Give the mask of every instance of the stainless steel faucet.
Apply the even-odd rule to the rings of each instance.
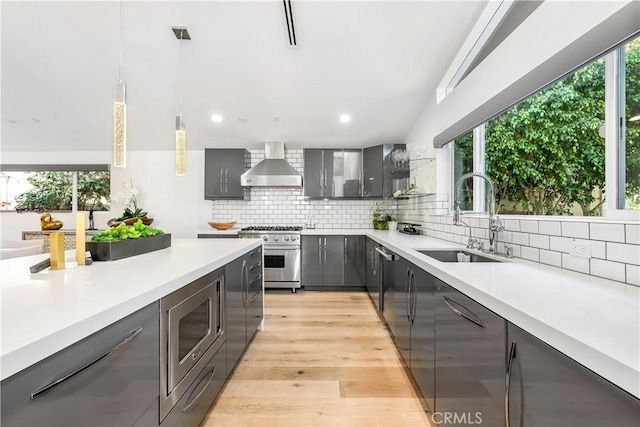
[[[479,172],[472,172],[463,175],[459,178],[455,186],[454,193],[454,225],[465,225],[460,218],[461,214],[460,209],[460,201],[458,196],[460,187],[463,181],[474,177],[478,177],[484,179],[489,184],[490,188],[489,219],[489,247],[488,252],[497,253],[498,232],[503,231],[504,227],[500,219],[495,212],[495,188],[493,183],[488,176]]]

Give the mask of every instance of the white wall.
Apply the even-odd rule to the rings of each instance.
[[[174,170],[175,157],[173,151],[128,151],[127,156],[127,168],[111,168],[111,190],[112,194],[122,191],[122,184],[132,179],[134,185],[140,192],[137,205],[147,211],[154,220],[153,225],[178,238],[192,238],[196,236],[196,230],[205,226],[211,215],[210,202],[204,200],[204,151],[187,151],[187,174],[182,177],[176,176]],[[96,163],[107,164],[111,162],[111,152],[57,152],[2,152],[2,162],[8,164],[87,164]],[[39,213],[30,213],[0,212],[0,239],[21,239],[22,230],[40,230]],[[105,228],[107,220],[121,215],[124,205],[113,205],[111,212],[98,212],[94,214],[96,228]],[[55,218],[63,221],[65,229],[76,227],[73,213],[54,213]]]

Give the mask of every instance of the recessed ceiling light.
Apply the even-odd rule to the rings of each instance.
[[[247,118],[243,116],[239,116],[238,118],[237,116],[237,121],[240,123],[245,123],[249,120]]]
[[[638,115],[631,117],[629,120],[629,122],[632,122],[640,120],[640,115]]]
[[[351,119],[350,115],[346,114],[342,114],[339,118],[340,122],[345,123],[347,123],[351,121]]]
[[[219,114],[213,114],[211,117],[212,121],[216,123],[221,123],[223,121],[223,117]]]

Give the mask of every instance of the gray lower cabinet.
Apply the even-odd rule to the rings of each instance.
[[[365,237],[361,236],[321,235],[323,236],[302,236],[301,259],[301,267],[302,285],[306,287],[364,287]]]
[[[205,177],[204,188],[205,186],[205,192],[204,196],[205,200],[231,199],[244,199],[244,188],[241,186],[240,177],[247,169],[245,166],[249,153],[246,149],[205,149],[205,163],[204,167]]]
[[[245,349],[257,330],[263,317],[263,302],[262,283],[263,277],[262,254],[262,247],[259,247],[227,264],[225,273],[226,279],[226,305],[227,349],[227,372],[231,372],[239,360]]]
[[[430,408],[434,408],[434,362],[435,340],[434,315],[434,291],[435,285],[433,276],[399,256],[394,265],[395,272],[394,289],[394,326],[395,330],[394,341],[407,366],[410,370]]]
[[[225,343],[219,349],[182,397],[163,421],[161,427],[175,427],[198,426],[208,411],[226,381],[227,375],[227,348]]]
[[[2,381],[1,425],[6,427],[13,426],[133,426],[148,408],[157,406],[159,390],[159,303],[156,302],[136,312],[16,374]],[[158,424],[158,414],[156,410],[153,420]]]
[[[453,415],[451,425],[467,425],[472,421],[482,420],[483,424],[497,427],[505,425],[504,398],[506,366],[505,353],[505,322],[502,318],[448,285],[435,279],[435,367],[436,371],[435,390],[435,412]]]
[[[640,425],[640,400],[632,396],[570,358],[515,325],[508,323],[509,348],[508,365],[508,383],[507,406],[511,427],[540,427],[544,426],[585,427],[591,426],[624,427]]]

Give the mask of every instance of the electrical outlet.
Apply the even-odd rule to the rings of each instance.
[[[572,243],[570,247],[570,251],[569,253],[574,256],[584,258],[589,258],[591,257],[590,250],[590,246],[577,243]]]

